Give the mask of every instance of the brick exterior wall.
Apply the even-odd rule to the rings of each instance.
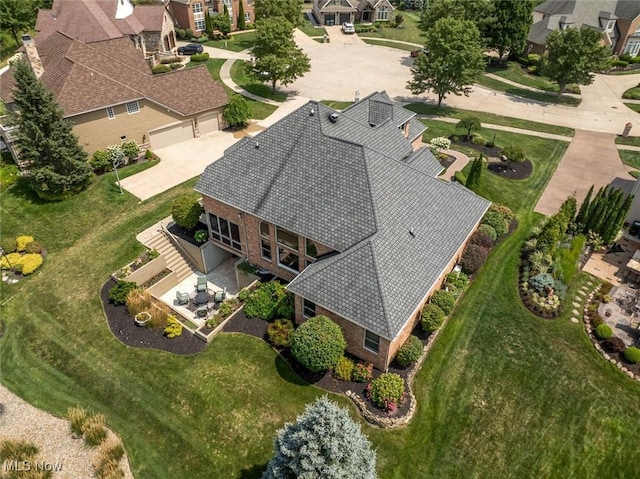
[[[628,36],[633,34],[637,31],[640,26],[640,16],[631,22],[624,20],[618,19],[616,23],[619,30],[620,35],[620,39],[617,43],[615,47],[614,54],[619,55],[623,53],[626,46],[628,42]]]

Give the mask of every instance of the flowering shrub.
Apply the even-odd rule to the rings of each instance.
[[[449,149],[451,145],[451,141],[447,138],[445,137],[435,137],[430,140],[430,145],[433,147],[439,149],[437,150],[444,149]]]
[[[20,263],[22,267],[22,274],[27,275],[31,274],[41,266],[43,262],[43,259],[41,255],[36,253],[29,253],[22,256],[20,260]]]
[[[109,163],[113,165],[114,163],[119,164],[128,164],[128,159],[125,154],[121,146],[119,145],[112,145],[108,146],[106,152]]]
[[[169,315],[167,318],[167,325],[164,329],[164,334],[167,338],[171,339],[181,335],[183,328],[174,315]]]
[[[196,242],[201,243],[205,242],[208,238],[208,234],[206,230],[197,230],[194,234],[194,238]]]
[[[391,373],[382,373],[379,377],[372,381],[369,390],[371,400],[379,407],[387,409],[390,403],[398,403],[404,398],[405,392],[405,387],[403,378],[397,374]]]
[[[22,272],[22,265],[21,261],[22,255],[16,252],[15,253],[11,253],[4,255],[0,258],[0,265],[3,270],[8,269],[12,269],[18,272]]]
[[[352,372],[352,381],[364,383],[372,379],[373,373],[373,364],[369,362],[364,363],[360,362],[356,363]]]
[[[128,140],[121,143],[120,147],[124,155],[126,156],[128,161],[136,159],[140,152],[140,148],[137,143],[133,140]]]

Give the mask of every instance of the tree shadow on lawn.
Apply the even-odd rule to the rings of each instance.
[[[29,185],[28,179],[24,177],[20,177],[12,186],[7,189],[7,194],[14,197],[19,198],[31,204],[42,205],[50,203],[50,202],[39,197],[33,190]]]
[[[261,477],[266,468],[267,463],[259,465],[258,464],[242,469],[236,479],[257,479]]]

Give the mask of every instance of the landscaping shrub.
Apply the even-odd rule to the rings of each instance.
[[[178,28],[176,28],[175,30],[176,36],[177,34],[178,39],[183,39],[186,37],[186,33],[184,29]]]
[[[27,244],[28,244],[34,241],[34,240],[33,236],[18,236],[16,239],[16,251],[20,252],[24,252],[26,249]]]
[[[373,373],[373,364],[369,362],[359,362],[354,365],[352,375],[352,379],[354,382],[358,382],[362,383],[367,382],[372,379]]]
[[[209,58],[209,53],[207,52],[203,52],[203,53],[191,55],[190,57],[190,61],[193,62],[204,62],[208,60]]]
[[[480,224],[477,231],[485,234],[490,237],[494,244],[497,238],[497,234],[495,228],[487,224]]]
[[[167,338],[171,339],[181,335],[183,328],[182,324],[178,322],[177,318],[173,315],[168,315],[167,320],[167,324],[164,330],[164,334]]]
[[[172,206],[172,218],[175,223],[184,228],[191,230],[196,226],[203,211],[202,207],[195,196],[191,194],[184,194],[174,200]]]
[[[430,303],[436,305],[447,315],[451,313],[455,306],[455,298],[450,292],[443,290],[439,290],[434,292],[430,299]]]
[[[633,364],[636,364],[640,362],[640,349],[635,347],[629,347],[624,351],[623,355],[625,359],[629,362]]]
[[[627,348],[622,339],[616,336],[611,336],[613,337],[608,338],[604,341],[604,345],[606,349],[610,352],[615,353],[621,353]]]
[[[486,249],[478,245],[470,244],[467,247],[463,255],[462,262],[462,268],[465,273],[470,275],[476,273],[486,261],[488,254]]]
[[[41,255],[36,253],[28,253],[21,257],[20,261],[22,268],[22,274],[27,275],[31,274],[41,266],[43,262],[43,259]]]
[[[429,303],[424,306],[421,315],[421,323],[422,327],[425,332],[431,333],[437,330],[442,324],[445,320],[446,316],[442,309],[435,304]]]
[[[354,368],[354,361],[344,356],[339,358],[337,363],[333,370],[333,375],[338,379],[346,381],[350,381],[351,379]]]
[[[457,290],[464,290],[468,285],[468,276],[461,272],[456,272],[454,271],[447,274],[445,284],[454,288]]]
[[[150,312],[152,305],[152,296],[147,290],[140,288],[133,288],[127,295],[125,303],[129,314],[134,317],[142,312]]]
[[[176,62],[177,63],[172,63],[170,64],[170,68],[173,70],[179,69],[182,65],[182,63]]]
[[[208,232],[205,230],[200,229],[202,230],[197,230],[194,234],[194,238],[196,242],[201,243],[205,242],[208,238]]]
[[[482,247],[486,249],[486,250],[490,250],[494,246],[495,242],[487,233],[481,231],[477,231],[472,234],[470,241],[470,244],[474,244]]]
[[[89,163],[95,173],[103,173],[111,169],[112,165],[109,160],[109,156],[105,150],[96,150],[89,161]]]
[[[152,73],[155,74],[167,73],[171,71],[171,67],[168,65],[162,64],[158,64],[152,68]]]
[[[10,254],[3,255],[0,259],[0,266],[2,270],[11,269],[21,273],[22,270],[22,255],[19,253],[8,253]]]
[[[80,437],[83,435],[83,428],[85,423],[87,419],[87,415],[86,410],[80,407],[70,407],[67,411],[67,417],[69,421],[70,429],[73,435]]]
[[[277,347],[290,347],[291,337],[294,331],[294,327],[292,321],[288,319],[277,319],[267,327],[267,334],[270,343]]]
[[[625,68],[628,66],[629,62],[621,60],[615,60],[611,62],[611,66],[615,68],[617,67],[620,68]]]
[[[41,254],[44,248],[42,244],[36,241],[32,241],[26,245],[25,252],[31,254]]]
[[[596,328],[601,325],[605,323],[602,317],[596,312],[595,311],[593,315],[590,319],[590,320],[592,327]]]
[[[126,140],[120,145],[122,150],[129,161],[136,159],[140,153],[140,148],[137,143],[133,140]]]
[[[95,473],[97,479],[120,479],[125,477],[123,472],[119,465],[119,462],[106,458],[105,459],[99,458],[95,466]]]
[[[147,149],[144,156],[146,160],[152,160],[154,156],[151,150]]]
[[[478,134],[474,134],[471,139],[471,143],[478,146],[486,146],[488,141],[482,135]]]
[[[534,276],[529,279],[529,286],[539,292],[543,292],[549,288],[553,288],[555,283],[553,276],[547,273],[542,273]]]
[[[3,237],[0,241],[0,245],[6,254],[16,251],[16,247],[17,247],[15,238],[11,237]]]
[[[85,444],[90,447],[95,447],[102,443],[107,437],[107,431],[104,425],[104,416],[100,415],[96,415],[89,417],[83,426],[83,433],[85,440]]]
[[[297,361],[310,371],[315,372],[319,372],[324,371],[335,366],[338,360],[343,354],[346,344],[341,328],[327,317],[320,315],[310,319],[298,327],[291,337],[291,351]]]
[[[384,373],[371,382],[370,395],[372,401],[379,407],[385,408],[392,402],[397,404],[403,399],[405,391],[405,387],[403,378],[397,374],[393,373]]]
[[[606,324],[600,324],[595,330],[595,335],[600,339],[607,339],[612,337],[613,336],[613,332],[610,326]]]
[[[423,345],[421,340],[417,336],[411,335],[408,339],[399,350],[396,356],[396,360],[400,366],[405,367],[417,361],[420,357],[422,353],[423,349]]]
[[[110,289],[109,294],[109,300],[115,305],[125,305],[129,292],[138,287],[135,282],[131,282],[120,280],[118,280],[115,286]]]
[[[278,318],[292,318],[294,313],[293,296],[286,290],[285,286],[276,281],[271,281],[267,283],[262,283],[254,290],[249,293],[245,300],[244,312],[248,318],[258,317],[268,321]]]
[[[149,312],[152,318],[147,322],[145,326],[149,328],[158,329],[163,329],[167,324],[167,319],[171,311],[169,308],[169,306],[164,303],[160,302],[156,302],[150,307]]]
[[[486,224],[492,227],[495,231],[498,238],[504,235],[508,232],[509,223],[505,216],[499,212],[490,210],[485,215],[482,220],[482,224]]]
[[[511,222],[511,220],[515,219],[515,216],[510,208],[504,205],[501,205],[496,203],[492,203],[489,208],[489,211],[497,213],[503,217],[507,222]]]
[[[13,440],[5,439],[0,442],[0,461],[27,461],[33,459],[38,452],[38,447],[32,443],[22,440]],[[14,476],[4,476],[3,477],[11,478],[27,477],[18,475]],[[3,469],[5,469],[6,465],[3,465]]]
[[[540,61],[540,56],[539,54],[529,53],[527,57],[528,64],[533,65],[538,65]]]
[[[184,30],[184,38],[189,38],[189,39],[193,37],[193,30],[189,28],[188,28]]]

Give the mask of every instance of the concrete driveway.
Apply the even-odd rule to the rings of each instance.
[[[335,26],[325,26],[325,29],[330,40],[330,43],[336,45],[343,44],[354,44],[363,45],[365,44],[361,38],[356,34],[344,34],[341,29],[341,25],[337,25]]]
[[[219,131],[153,151],[162,159],[158,165],[120,181],[123,188],[141,200],[145,200],[165,191],[201,174],[208,165],[221,157],[226,149],[238,140],[231,132]]]
[[[620,159],[614,141],[616,135],[582,130],[577,130],[574,137],[562,158],[560,163],[535,207],[535,211],[548,215],[556,213],[564,200],[575,192],[579,206],[585,197],[591,185],[595,185],[595,190],[611,183],[617,179],[616,183],[620,184],[622,180],[636,181],[628,173]]]

